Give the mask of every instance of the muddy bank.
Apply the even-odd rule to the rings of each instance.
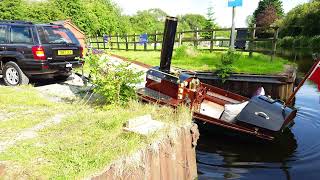
[[[177,179],[182,180],[192,180],[197,178],[197,172],[195,148],[199,135],[197,125],[191,125],[187,127],[177,128],[160,140],[148,146],[144,149],[139,151],[131,156],[120,160],[107,167],[104,171],[89,178],[94,180],[107,179],[136,180],[148,179],[159,180]]]

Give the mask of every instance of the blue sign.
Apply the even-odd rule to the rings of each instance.
[[[139,36],[139,40],[140,44],[143,44],[148,43],[148,35],[146,34],[142,34]]]
[[[107,35],[103,35],[103,41],[106,43],[108,43],[108,39],[109,39]]]
[[[242,0],[228,0],[228,7],[235,7],[242,6]]]

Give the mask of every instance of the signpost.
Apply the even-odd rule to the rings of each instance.
[[[142,34],[139,36],[139,40],[140,44],[143,44],[148,43],[148,35],[146,34]]]
[[[230,49],[233,50],[234,50],[235,46],[235,8],[238,7],[242,6],[242,0],[228,0],[228,7],[232,7],[233,8],[232,13],[232,25],[231,36],[231,40]]]
[[[103,41],[106,43],[108,43],[109,37],[108,36],[104,34],[103,37]]]

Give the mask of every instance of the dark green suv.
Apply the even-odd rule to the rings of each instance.
[[[6,85],[13,86],[29,83],[29,78],[35,77],[38,78],[49,78],[66,79],[70,76],[72,68],[79,67],[83,64],[82,59],[83,49],[80,44],[71,31],[65,28],[61,25],[49,24],[34,24],[30,22],[20,21],[0,21],[0,72],[3,76],[4,81]]]

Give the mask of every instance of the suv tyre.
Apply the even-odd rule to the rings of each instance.
[[[24,85],[29,83],[29,79],[22,71],[16,63],[12,61],[6,63],[3,69],[3,76],[4,82],[7,86],[11,86]]]

